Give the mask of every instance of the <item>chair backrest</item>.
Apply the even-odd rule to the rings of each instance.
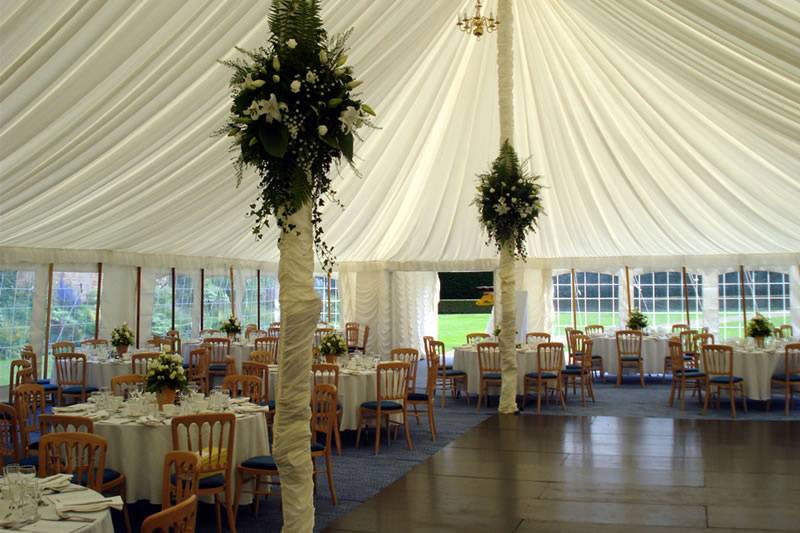
[[[61,473],[73,474],[73,482],[100,492],[102,487],[107,445],[105,438],[88,433],[72,432],[49,433],[42,436],[39,445],[39,478]]]
[[[378,402],[386,400],[401,402],[404,406],[408,391],[408,381],[409,363],[401,361],[378,363],[376,372],[377,380],[377,398]]]
[[[489,333],[475,332],[474,333],[470,333],[466,335],[466,340],[467,344],[472,344],[477,342],[481,342],[482,340],[490,338]]]
[[[578,330],[573,330],[570,336],[569,343],[569,353],[574,357],[580,355],[582,358],[585,351],[585,347],[586,341],[590,340],[589,336],[583,333]]]
[[[108,346],[110,342],[106,339],[101,339],[85,339],[80,341],[81,347],[86,346],[98,347],[99,346]]]
[[[250,323],[252,324],[247,324],[244,331],[245,339],[249,339],[252,333],[258,330],[259,329],[257,324],[256,324]]]
[[[793,375],[800,375],[800,343],[790,343],[785,346],[785,364],[784,369],[786,377]]]
[[[56,342],[51,345],[52,354],[67,353],[71,353],[75,352],[75,345],[73,342],[65,341]]]
[[[357,348],[359,339],[360,329],[360,324],[356,322],[349,322],[345,324],[345,336],[346,342],[349,348]]]
[[[277,360],[276,355],[272,350],[252,350],[249,355],[249,360],[251,361],[260,363],[266,365],[272,365],[277,364]]]
[[[552,372],[560,375],[564,362],[564,347],[563,343],[557,342],[542,343],[537,346],[537,368],[538,372]]]
[[[45,394],[43,386],[35,384],[24,384],[16,387],[14,406],[16,408],[18,427],[23,452],[27,451],[31,443],[31,434],[40,430],[40,416],[45,413]]]
[[[165,510],[198,494],[200,457],[197,453],[189,451],[173,450],[166,453],[164,458],[162,480],[162,510]]]
[[[198,499],[196,495],[192,496],[173,506],[148,516],[143,522],[141,528],[141,533],[191,533],[196,529]]]
[[[431,340],[429,343],[429,351],[427,359],[426,357],[428,373],[432,372],[432,365],[435,360],[437,366],[436,371],[441,372],[443,376],[446,371],[445,366],[445,355],[446,351],[444,342],[436,340]]]
[[[269,397],[269,367],[263,363],[255,361],[243,361],[241,364],[241,374],[247,376],[255,376],[261,379],[262,385],[261,394],[261,398],[266,401]]]
[[[160,355],[160,352],[142,352],[131,355],[131,372],[134,374],[146,375],[151,364],[157,360]]]
[[[64,386],[73,386],[75,385],[85,387],[86,383],[86,358],[85,354],[71,352],[73,353],[62,353],[54,355],[54,361],[56,369],[56,374],[59,385]]]
[[[251,354],[251,359],[270,364],[276,364],[278,355],[279,343],[280,339],[276,336],[269,336],[265,337],[257,337],[254,342],[254,351],[261,352],[269,352],[269,357],[263,359],[254,359]]]
[[[210,355],[209,350],[205,347],[201,346],[190,351],[189,358],[188,379],[193,380],[207,378],[208,366],[210,363]]]
[[[641,357],[641,347],[643,336],[642,332],[639,330],[622,330],[616,332],[616,340],[618,357],[631,356],[635,355]]]
[[[209,353],[209,359],[211,364],[218,364],[225,363],[227,358],[230,354],[230,341],[228,338],[220,337],[211,337],[204,340],[202,346],[208,349]]]
[[[33,371],[33,380],[35,381],[39,379],[38,362],[38,358],[36,353],[31,350],[23,349],[20,353],[22,359],[30,363]]]
[[[233,413],[214,413],[173,417],[171,422],[172,436],[172,446],[174,450],[183,450],[197,452],[200,456],[199,475],[209,474],[224,473],[226,480],[231,480],[232,458],[236,419]]]
[[[422,354],[423,358],[427,358],[430,352],[430,344],[429,346],[430,341],[434,340],[434,336],[423,336],[423,341],[424,353]]]
[[[477,345],[478,360],[480,373],[481,375],[487,372],[502,372],[502,359],[498,342],[482,342]]]
[[[551,338],[550,334],[546,332],[531,332],[526,334],[526,344],[534,344],[542,342],[550,342]]]
[[[694,353],[696,349],[697,345],[696,338],[699,331],[692,329],[681,330],[679,336],[682,346],[685,353]]]
[[[673,374],[676,374],[685,367],[684,362],[684,355],[681,343],[676,337],[673,337],[668,343],[671,366]]]
[[[213,337],[220,336],[222,335],[222,331],[217,329],[204,329],[200,331],[200,336],[202,337],[206,336]]]
[[[724,376],[733,376],[733,348],[726,345],[714,345],[706,345],[702,347],[703,371],[710,377],[721,375]]]
[[[13,403],[14,399],[14,388],[20,384],[33,382],[33,369],[30,363],[22,358],[17,360],[12,360],[10,364],[10,375],[8,385],[9,399],[9,403]]]
[[[113,395],[126,398],[130,396],[131,391],[135,390],[140,387],[143,388],[146,382],[145,376],[141,374],[129,374],[123,375],[113,376],[110,383],[111,387],[111,391]]]
[[[694,352],[699,354],[702,350],[702,346],[712,344],[716,344],[714,334],[705,332],[700,332],[694,337],[695,347]]]
[[[585,334],[588,336],[599,335],[603,334],[605,330],[603,325],[594,324],[592,325],[586,325],[584,328]]]
[[[793,335],[793,326],[790,324],[781,324],[778,329],[781,333],[781,336],[785,338],[791,338]]]
[[[10,459],[12,463],[17,463],[20,458],[20,441],[19,430],[17,420],[17,413],[14,407],[8,404],[4,404],[0,403],[0,466],[4,466],[6,459]]]
[[[688,325],[687,324],[683,324],[677,323],[679,324],[672,324],[671,329],[672,334],[675,335],[679,336],[681,332],[685,331],[690,329]]]
[[[437,379],[439,378],[439,371],[440,365],[438,353],[431,351],[431,355],[426,358],[427,371],[425,392],[431,401],[434,399]]]
[[[50,433],[68,432],[89,433],[94,433],[93,421],[90,417],[56,414],[42,414],[40,417],[40,430],[42,435]]]
[[[574,335],[583,335],[584,333],[583,331],[575,328],[567,327],[569,328],[565,328],[566,332],[566,349],[570,356],[574,356],[575,355],[572,350],[572,339]]]
[[[359,347],[362,352],[366,353],[368,344],[369,334],[370,329],[368,325],[364,325],[364,332],[361,346]]]
[[[312,365],[313,385],[326,384],[333,385],[338,391],[339,381],[339,366],[335,364],[323,363],[316,363]]]
[[[419,358],[419,350],[412,348],[393,348],[390,353],[390,357],[392,361],[403,361],[409,363],[408,382],[409,391],[413,391],[415,387],[418,366]]]
[[[334,333],[336,331],[332,328],[324,327],[322,328],[316,328],[314,335],[314,342],[313,346],[319,347],[323,338],[330,334]]]
[[[333,384],[314,384],[313,393],[311,427],[311,434],[312,442],[318,442],[318,436],[321,432],[325,437],[324,443],[326,450],[330,450],[331,436],[333,432],[333,426],[336,420],[337,389]]]
[[[593,340],[588,335],[582,334],[574,334],[572,337],[573,348],[572,355],[581,354],[579,359],[582,367],[591,369],[592,365],[592,356]]]
[[[248,397],[252,403],[259,403],[262,399],[263,384],[261,378],[254,375],[233,374],[225,376],[223,383],[223,388],[229,390],[231,398]]]
[[[273,324],[268,328],[267,332],[267,336],[279,338],[280,336],[280,325],[278,324]]]

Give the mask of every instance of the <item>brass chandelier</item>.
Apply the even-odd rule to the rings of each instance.
[[[469,34],[471,33],[479,39],[486,32],[491,33],[495,31],[500,22],[494,18],[493,14],[490,10],[489,17],[481,16],[482,5],[480,0],[476,0],[474,14],[472,17],[468,17],[466,10],[460,18],[457,14],[457,26],[460,31]]]

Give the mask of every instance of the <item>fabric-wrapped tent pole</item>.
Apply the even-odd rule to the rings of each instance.
[[[283,532],[313,532],[314,520],[312,465],[310,453],[310,391],[311,351],[314,330],[321,310],[321,302],[313,287],[314,254],[310,202],[305,202],[287,221],[295,229],[284,233],[279,244],[280,254],[279,271],[281,318],[281,332],[279,346],[279,380],[276,398],[273,455],[280,471],[283,515]]]
[[[498,341],[502,359],[502,384],[498,411],[502,413],[513,413],[517,411],[516,397],[517,387],[516,334],[514,243],[509,241],[502,247],[500,256],[501,304],[501,329]],[[514,118],[513,113],[513,18],[511,0],[499,0],[497,17],[500,22],[498,27],[497,60],[500,127],[500,145],[507,140],[513,145]]]

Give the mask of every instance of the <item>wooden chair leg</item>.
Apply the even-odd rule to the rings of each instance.
[[[709,399],[711,395],[711,388],[710,383],[706,379],[705,386],[706,390],[706,394],[703,405],[703,413],[704,415],[707,411],[708,407]]]
[[[356,448],[359,448],[360,444],[360,439],[363,423],[363,419],[362,412],[363,411],[359,410],[358,422],[358,426],[356,440]]]
[[[236,487],[234,494],[235,501],[236,505],[234,509],[234,523],[237,521],[238,517],[239,502],[240,502],[242,486],[245,481],[243,472],[238,471],[236,476],[237,480]],[[257,504],[258,498],[257,493],[252,496]],[[258,485],[256,485],[256,493],[258,490]]]
[[[221,507],[219,497],[219,493],[214,493],[214,499],[216,514],[217,533],[222,533],[221,511]]]
[[[791,386],[785,388],[784,394],[785,398],[785,415],[788,416],[789,414],[792,398],[793,391]]]
[[[676,387],[676,381],[674,375],[672,381],[671,385],[669,398],[668,405],[670,407],[672,407],[674,403],[674,399]]]
[[[336,418],[336,422],[333,429],[334,431],[334,436],[335,444],[337,452],[337,455],[342,456],[341,445],[341,436],[339,427],[341,422],[341,414],[338,414]]]
[[[618,362],[618,370],[617,375],[616,386],[619,387],[622,383],[622,371],[623,367],[620,359]]]
[[[638,363],[638,366],[640,378],[640,384],[643,389],[645,386],[643,368],[643,363],[641,359],[640,359]]]
[[[410,430],[408,424],[407,410],[403,410],[403,421],[404,431],[408,447],[409,450],[413,450],[413,444],[411,439]]]
[[[537,377],[537,413],[541,413],[541,408],[542,388],[542,383]],[[545,391],[546,393],[546,389],[545,387]]]
[[[382,419],[382,414],[379,409],[376,414],[376,421],[375,425],[376,429],[375,442],[375,455],[379,455],[380,443],[380,438]]]
[[[736,409],[735,405],[736,395],[736,387],[732,384],[731,383],[729,387],[728,387],[730,398],[731,409],[733,418],[736,418]]]
[[[234,502],[232,500],[230,490],[230,480],[226,480],[227,484],[225,491],[225,506],[228,523],[229,531],[232,533],[236,533],[236,524],[233,509]]]
[[[330,451],[328,450],[325,454],[325,458],[327,478],[332,502],[333,506],[337,504],[337,498],[333,479],[332,474],[332,465]]]
[[[430,432],[431,430],[432,439],[435,443],[436,439],[436,430],[434,416],[434,407],[433,402],[430,398],[427,405],[428,413],[428,417]]]
[[[744,392],[744,382],[741,382],[740,387],[741,396],[743,401],[743,405],[745,413],[749,412],[748,411],[747,398]]]
[[[483,396],[483,392],[484,384],[483,380],[481,377],[479,384],[479,388],[478,399],[476,407],[477,412],[480,412],[480,408]]]

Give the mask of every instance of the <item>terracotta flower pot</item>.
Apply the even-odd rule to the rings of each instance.
[[[168,389],[164,388],[157,395],[157,399],[160,410],[163,410],[163,406],[167,404],[174,404],[176,395],[176,389]]]
[[[118,345],[116,348],[118,354],[121,355],[126,354],[129,348],[129,346],[127,345]]]
[[[327,363],[330,364],[337,364],[338,362],[338,356],[334,354],[326,354],[325,357]]]
[[[758,336],[759,337],[754,337],[756,347],[763,348],[764,346],[764,337]]]

